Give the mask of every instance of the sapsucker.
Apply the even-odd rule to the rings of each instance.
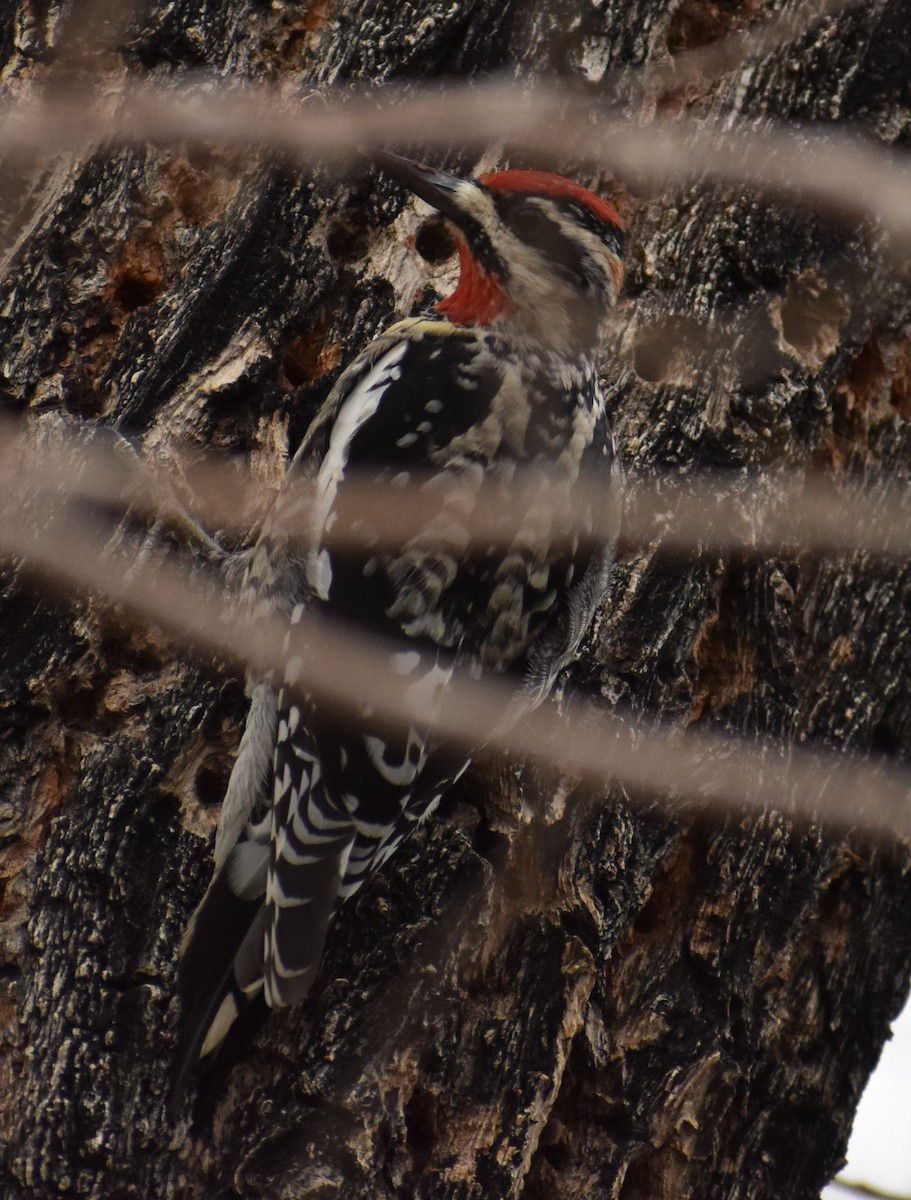
[[[426,700],[428,713],[454,670],[511,681],[508,722],[542,701],[575,652],[607,587],[613,539],[557,541],[546,512],[529,512],[506,547],[470,545],[471,499],[491,478],[506,484],[522,470],[539,471],[575,506],[578,529],[591,525],[595,502],[616,518],[618,470],[595,361],[604,323],[621,287],[623,237],[617,215],[602,199],[568,179],[548,173],[508,169],[468,181],[386,153],[374,155],[380,166],[446,217],[454,228],[460,261],[459,285],[430,315],[398,322],[364,349],[342,375],[306,436],[251,559],[247,582],[261,604],[294,624],[308,611],[392,641],[389,668]],[[276,1008],[302,1000],[315,980],[331,915],[394,850],[467,766],[467,755],[419,727],[392,736],[367,710],[344,726],[313,702],[296,658],[289,660],[282,684],[258,684],[223,809],[215,854],[216,874],[187,932],[179,972],[182,1019],[179,1077],[183,1082],[198,1057],[208,1058],[250,1003]],[[351,478],[387,489],[411,483],[428,512],[425,532],[394,549],[382,544],[382,508],[362,512],[360,548],[335,546],[329,535]],[[305,532],[301,533],[299,480],[308,480],[315,498]],[[602,501],[593,501],[591,486],[592,480],[605,484]]]

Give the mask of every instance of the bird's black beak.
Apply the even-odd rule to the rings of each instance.
[[[459,192],[472,185],[458,177],[386,151],[370,150],[369,158],[406,188],[438,210],[443,215],[459,225],[465,216],[457,197]]]

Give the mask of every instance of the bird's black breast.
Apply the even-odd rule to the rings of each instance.
[[[562,505],[571,504],[574,478],[595,465],[608,478],[613,463],[603,452],[611,443],[593,372],[563,361],[522,353],[488,333],[430,321],[405,324],[404,346],[395,345],[357,382],[339,409],[339,425],[351,430],[342,454],[336,445],[334,507],[341,506],[352,480],[373,486],[375,501],[358,514],[359,547],[334,545],[325,537],[317,552],[323,555],[324,605],[330,614],[382,635],[415,639],[469,658],[496,671],[524,670],[528,652],[549,622],[562,620],[573,589],[591,564],[593,545],[554,541],[553,516],[543,495],[520,510],[508,505],[494,546],[472,541],[472,514],[484,505],[489,518],[490,493],[481,490],[493,481],[508,482],[518,469],[543,472]],[[383,500],[386,496],[418,507],[421,531],[404,545],[390,548],[385,537]],[[327,511],[323,529],[331,533],[332,511]]]

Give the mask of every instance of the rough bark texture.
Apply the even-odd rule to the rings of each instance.
[[[88,602],[58,600],[8,569],[0,593],[1,932],[0,1191],[8,1197],[613,1197],[814,1197],[841,1162],[855,1105],[907,989],[911,935],[911,858],[906,847],[794,825],[786,811],[714,821],[651,798],[592,794],[491,756],[339,918],[312,999],[271,1021],[250,1061],[233,1075],[211,1137],[195,1140],[166,1118],[176,944],[209,873],[212,829],[244,712],[239,680]],[[148,450],[174,442],[248,453],[264,479],[275,479],[281,448],[295,444],[341,366],[381,325],[425,302],[453,268],[435,260],[439,241],[393,185],[355,171],[344,185],[253,157],[170,148],[100,152],[78,164],[9,176],[4,196],[9,265],[2,287],[2,402],[38,421],[59,410],[88,422],[114,423]],[[605,368],[623,456],[631,468],[752,467],[772,480],[779,466],[827,469],[835,479],[880,467],[905,479],[911,466],[909,298],[865,237],[755,195],[719,194],[709,186],[646,198],[605,180],[632,234],[628,296]],[[911,750],[910,570],[863,556],[829,561],[798,546],[776,559],[662,556],[655,546],[628,554],[572,683],[589,693],[679,721],[900,758]],[[113,51],[84,55],[78,69],[171,76],[193,66],[263,78],[296,75],[303,93],[333,82],[560,71],[590,79],[713,41],[762,14],[758,2],[379,0],[163,0],[145,7]],[[772,118],[848,122],[877,138],[907,144],[910,122],[906,0],[870,0],[750,67],[672,104]],[[69,4],[10,0],[0,18],[0,50],[11,95],[44,77],[73,20]]]

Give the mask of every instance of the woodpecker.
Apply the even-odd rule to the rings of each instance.
[[[379,166],[450,221],[461,265],[457,288],[429,314],[395,323],[362,351],[341,376],[296,455],[250,560],[246,582],[261,607],[295,625],[309,611],[387,639],[391,670],[427,699],[428,713],[454,671],[508,680],[514,698],[503,720],[510,722],[542,701],[572,658],[607,587],[614,539],[556,542],[545,513],[531,511],[506,548],[470,548],[471,495],[492,478],[506,484],[522,469],[540,470],[561,488],[583,526],[593,518],[591,488],[572,493],[581,482],[602,481],[612,529],[617,523],[619,470],[595,362],[604,325],[623,283],[623,235],[617,214],[604,200],[568,178],[538,171],[502,170],[470,181],[383,151],[372,156]],[[393,852],[466,768],[470,757],[421,727],[392,734],[365,708],[343,728],[308,695],[296,657],[287,663],[284,679],[257,683],[216,838],[214,878],[186,933],[178,975],[182,1017],[176,1087],[182,1093],[197,1060],[211,1061],[238,1017],[254,1004],[276,1009],[303,1000],[315,981],[331,916]],[[363,513],[361,547],[336,547],[329,534],[353,477],[389,489],[411,481],[432,509],[425,532],[400,547],[371,549],[371,527],[379,544],[383,512]],[[305,480],[316,498],[301,534],[299,484]]]

